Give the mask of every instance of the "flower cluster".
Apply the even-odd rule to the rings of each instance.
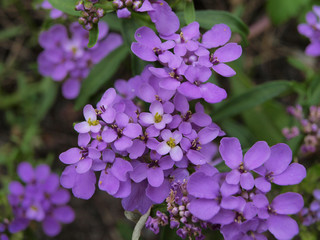
[[[9,194],[8,199],[13,211],[14,217],[13,221],[9,225],[9,230],[12,234],[23,230],[28,227],[29,223],[32,221],[42,222],[43,231],[49,236],[55,236],[61,231],[61,227],[60,223],[71,223],[74,219],[74,212],[67,204],[70,198],[70,193],[66,190],[61,188],[59,184],[59,177],[56,173],[51,173],[49,166],[42,164],[33,169],[33,168],[28,162],[23,162],[19,164],[17,171],[19,176],[25,185],[17,181],[11,182],[9,186]]]
[[[88,30],[88,31],[92,29],[94,24],[97,24],[104,15],[104,11],[102,8],[98,8],[94,6],[99,1],[97,0],[80,0],[77,4],[75,8],[76,11],[81,11],[78,21],[84,28],[84,29]]]
[[[301,212],[301,215],[303,219],[303,225],[308,226],[320,221],[320,189],[315,189],[313,192],[314,199],[310,205],[309,208],[303,208]]]
[[[320,6],[313,6],[313,11],[307,13],[306,18],[307,23],[301,24],[299,24],[298,29],[299,33],[309,38],[311,42],[306,49],[306,54],[315,57],[320,56]]]
[[[61,11],[57,9],[53,8],[53,7],[49,2],[48,0],[44,0],[40,5],[41,8],[43,9],[50,10],[50,17],[53,19],[62,18],[66,18],[66,15]]]
[[[304,117],[302,106],[298,105],[295,107],[288,107],[287,111],[298,120],[301,126],[295,126],[291,128],[284,128],[282,132],[287,139],[293,138],[301,134],[305,135],[303,144],[301,147],[301,151],[303,154],[312,153],[316,152],[318,150],[320,141],[320,106],[311,106],[309,110],[309,114],[307,118]]]
[[[62,93],[65,98],[69,99],[73,99],[78,96],[80,89],[82,80],[87,77],[93,65],[98,63],[113,50],[122,44],[122,39],[120,35],[115,33],[108,33],[108,25],[104,22],[100,22],[99,25],[100,30],[97,44],[92,48],[87,48],[88,36],[88,32],[83,29],[78,23],[71,24],[69,29],[71,34],[71,38],[69,38],[67,29],[62,25],[55,25],[48,30],[41,33],[39,37],[39,43],[44,49],[38,57],[38,64],[39,72],[44,76],[49,76],[55,81],[64,81],[62,88]]]
[[[233,61],[237,59],[241,56],[242,50],[241,46],[235,43],[226,43],[230,40],[231,34],[231,30],[227,25],[223,24],[214,25],[211,30],[208,31],[201,36],[199,28],[199,23],[194,22],[182,28],[179,34],[176,33],[169,36],[162,36],[163,39],[169,39],[168,41],[162,42],[152,29],[146,27],[142,27],[137,30],[134,37],[137,41],[132,44],[131,49],[137,56],[143,60],[153,62],[158,61],[165,67],[161,68],[150,68],[150,71],[160,79],[159,86],[166,89],[175,90],[189,99],[198,99],[202,98],[209,103],[216,103],[226,98],[226,92],[212,83],[208,81],[212,74],[212,70],[225,77],[230,77],[236,74],[234,70],[224,63]]]
[[[206,114],[202,105],[197,103],[194,109],[190,107],[186,97],[173,90],[166,89],[159,87],[159,78],[152,74],[147,66],[141,75],[133,78],[128,81],[120,80],[115,83],[118,93],[112,88],[106,91],[96,108],[90,105],[85,106],[84,111],[85,121],[76,124],[74,128],[79,134],[78,143],[79,147],[70,149],[60,155],[60,159],[63,163],[70,164],[61,175],[61,182],[64,187],[71,188],[75,196],[87,199],[94,193],[96,180],[94,172],[100,172],[100,177],[98,183],[100,189],[118,198],[122,198],[123,207],[129,211],[137,209],[142,213],[146,212],[152,204],[163,202],[169,194],[170,188],[170,180],[182,169],[193,166],[207,164],[212,158],[216,148],[212,147],[211,141],[220,135],[224,134],[217,125],[212,122],[211,117]],[[136,97],[150,104],[149,109],[144,111],[133,101]]]

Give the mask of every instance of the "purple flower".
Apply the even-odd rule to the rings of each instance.
[[[51,172],[49,166],[43,164],[38,166],[34,170],[29,163],[25,162],[18,165],[18,174],[19,176],[25,184],[25,186],[17,181],[11,182],[9,186],[9,194],[8,198],[14,214],[14,219],[9,226],[9,231],[13,233],[24,230],[28,226],[30,221],[42,222],[42,227],[47,236],[56,236],[61,231],[61,227],[60,223],[71,223],[74,219],[74,213],[71,207],[66,205],[70,198],[69,192],[59,186],[59,176]]]
[[[64,81],[62,88],[63,96],[68,99],[72,99],[78,96],[80,89],[82,80],[87,77],[93,65],[98,63],[100,61],[113,50],[123,43],[120,35],[113,33],[108,34],[108,25],[102,21],[99,25],[99,33],[98,42],[94,47],[89,49],[87,48],[88,34],[78,23],[71,24],[69,28],[71,34],[71,38],[68,37],[67,29],[61,25],[55,25],[47,31],[41,33],[39,37],[39,43],[45,50],[39,55],[38,59],[39,71],[41,75],[50,77],[55,81]]]
[[[226,182],[230,184],[240,184],[241,187],[247,190],[253,189],[254,185],[254,179],[252,173],[249,171],[256,169],[268,160],[271,152],[269,147],[267,143],[263,141],[258,142],[253,145],[247,152],[243,157],[241,146],[239,140],[236,138],[223,138],[220,143],[219,151],[221,155],[227,166],[233,170],[226,175]]]
[[[169,153],[171,158],[175,161],[179,161],[182,159],[183,155],[182,149],[178,145],[180,142],[182,138],[182,134],[177,131],[173,132],[173,133],[169,130],[168,129],[164,129],[161,133],[161,136],[163,141],[157,146],[156,151],[161,155],[165,155]]]
[[[98,119],[97,121],[97,115],[94,108],[90,105],[89,104],[85,106],[83,110],[83,114],[85,118],[86,121],[79,123],[77,123],[74,127],[77,132],[82,133],[86,133],[91,132],[96,133],[100,131],[101,126],[100,124]]]
[[[160,102],[156,101],[152,103],[151,104],[149,109],[151,113],[140,113],[140,115],[139,117],[141,121],[141,123],[148,125],[153,124],[156,129],[161,130],[165,128],[166,124],[169,124],[172,120],[172,116],[169,114],[165,114],[164,111],[163,106]]]

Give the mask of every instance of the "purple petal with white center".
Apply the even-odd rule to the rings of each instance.
[[[195,197],[200,198],[213,199],[217,197],[219,192],[219,186],[217,182],[212,177],[208,176],[202,172],[194,172],[190,177],[188,181],[187,188],[189,194],[194,196]]]
[[[75,123],[74,129],[79,133],[88,133],[91,129],[90,124],[89,126],[88,122],[81,122],[76,124]]]
[[[152,150],[158,151],[157,150],[157,149],[160,143],[154,138],[149,138],[147,142],[146,146]],[[171,149],[167,150],[170,151],[170,150]]]
[[[173,138],[173,136],[172,132],[168,129],[164,129],[161,133],[161,136],[164,141],[167,141],[171,138]]]
[[[162,117],[162,121],[166,124],[170,123],[172,120],[172,116],[169,114],[164,114]]]
[[[283,143],[279,143],[271,147],[271,154],[269,158],[264,164],[264,165],[268,170],[269,172],[273,172],[273,175],[277,175],[283,172],[287,169],[289,165],[292,160],[292,152],[289,146]]]
[[[113,196],[113,197],[118,198],[125,198],[129,196],[131,192],[131,180],[129,179],[126,181],[120,182],[120,185],[118,190]]]
[[[155,115],[157,114],[155,113],[157,113],[162,116],[164,112],[163,113],[163,108],[162,104],[158,101],[153,101],[155,102],[152,102],[149,109],[152,114]]]
[[[220,143],[219,150],[223,160],[225,161],[226,165],[232,169],[238,168],[242,161],[242,151],[240,143],[238,139],[236,138],[234,138],[226,137],[222,139]]]
[[[227,25],[223,24],[217,24],[213,26],[212,29],[203,34],[202,41],[203,46],[209,49],[211,48],[215,48],[223,45],[228,42],[231,37],[231,31],[229,27]]]
[[[95,121],[97,118],[97,116],[95,110],[92,106],[93,105],[88,104],[84,107],[83,112],[83,114],[87,122],[90,118],[91,121]]]
[[[219,130],[215,128],[206,127],[202,129],[201,129],[198,134],[199,140],[201,144],[206,144],[212,141],[218,136],[219,132]]]
[[[73,210],[70,206],[59,206],[53,210],[53,215],[55,219],[62,223],[68,224],[69,223],[73,222],[75,218],[75,214]]]
[[[214,56],[215,58],[216,56],[220,63],[221,62],[226,63],[224,62],[229,62],[233,61],[237,59],[241,56],[242,52],[242,50],[241,46],[236,43],[229,43],[216,50],[214,54]]]
[[[285,171],[278,175],[274,176],[273,177],[273,183],[280,185],[292,185],[299,184],[306,176],[306,170],[304,166],[298,163],[293,163],[289,165],[289,166]]]
[[[177,144],[180,143],[180,142],[182,138],[182,134],[178,131],[176,131],[178,130],[174,131],[172,135],[173,139],[175,139],[175,143]]]
[[[186,157],[187,155],[187,157],[193,164],[198,165],[202,165],[207,163],[206,158],[201,152],[191,149],[187,152]]]
[[[191,121],[195,124],[201,127],[205,127],[211,124],[212,122],[212,120],[210,116],[202,112],[195,112],[197,113],[193,113],[191,117],[191,118],[190,122]]]
[[[258,142],[257,142],[248,150],[244,156],[244,167],[249,170],[251,170],[255,169],[259,167],[266,161],[267,161],[271,153],[270,147],[268,145],[265,141],[260,141]]]
[[[139,164],[135,166],[132,172],[130,172],[130,176],[133,181],[137,183],[141,182],[142,181],[147,178],[147,171],[148,169],[147,164],[143,163],[139,163]]]
[[[191,213],[198,218],[202,220],[206,221],[210,219],[216,215],[219,212],[220,208],[220,207],[217,201],[210,199],[193,199],[190,203],[189,207],[188,208]]]
[[[110,172],[106,173],[105,171],[102,171],[100,176],[99,183],[98,185],[100,190],[106,191],[108,194],[112,195],[116,193],[119,189],[120,185],[120,181]]]
[[[272,209],[273,209],[279,214],[286,214],[284,215],[291,214],[295,214],[299,212],[302,208],[304,204],[304,202],[302,197],[300,194],[292,192],[289,192],[278,195],[277,197],[275,197],[271,204]]]
[[[220,102],[226,98],[227,96],[227,95],[226,91],[222,88],[219,87],[212,83],[209,82],[201,85],[200,84],[200,88],[202,97],[206,102],[211,103],[216,103]]]
[[[202,93],[199,87],[195,85],[190,83],[191,82],[184,82],[177,88],[178,92],[184,96],[189,97],[191,99],[198,99],[202,97]]]
[[[133,139],[134,138],[138,137],[138,136],[142,135],[142,130],[141,125],[140,125],[136,123],[129,123],[123,130],[123,134],[128,137]]]
[[[238,184],[240,182],[240,178],[241,174],[238,170],[239,169],[233,169],[231,172],[227,173],[226,178],[226,182],[229,184]]]
[[[128,177],[127,173],[133,171],[133,167],[132,166],[129,162],[124,160],[121,158],[116,158],[114,163],[111,169],[111,173],[118,179],[121,181],[126,181]]]
[[[299,233],[299,228],[295,220],[294,220],[288,216],[280,215],[270,215],[270,216],[267,221],[268,230],[278,239],[283,239],[283,240],[287,239],[291,239],[296,235]]]
[[[158,187],[163,183],[164,179],[164,174],[162,169],[158,167],[154,167],[156,168],[151,168],[147,169],[147,177],[149,184],[153,187]]]
[[[154,187],[150,185],[148,186],[146,190],[146,194],[148,197],[149,198],[156,203],[160,204],[161,203],[169,196],[170,188],[170,184],[168,180],[166,180],[158,187]]]
[[[61,230],[61,226],[58,221],[54,219],[55,218],[48,216],[50,217],[46,217],[42,223],[42,227],[45,234],[51,237],[55,236],[59,234]]]
[[[267,181],[264,177],[260,177],[255,179],[255,184],[256,188],[265,193],[269,192],[271,189],[271,183]]]
[[[76,172],[80,174],[84,173],[90,170],[90,169],[92,165],[92,159],[90,158],[87,158],[80,160],[77,165],[76,168]]]
[[[170,151],[170,156],[172,159],[172,160],[176,161],[180,161],[182,159],[183,155],[182,149],[178,146],[173,147]],[[160,154],[159,151],[158,153]]]
[[[157,147],[156,146],[156,151],[161,155],[165,155],[169,153],[171,151],[171,147],[169,146],[168,145],[164,140],[163,142],[159,143]]]
[[[141,113],[140,113],[139,117],[140,119],[143,124],[153,124],[154,122],[154,116],[150,113],[143,112]]]
[[[23,182],[27,183],[31,182],[34,178],[34,170],[31,164],[27,162],[23,162],[19,164],[17,170],[18,175]]]
[[[123,136],[122,137],[114,142],[114,144],[115,148],[119,151],[123,151],[129,148],[133,145],[133,142],[129,137]]]
[[[232,68],[227,65],[223,63],[219,63],[217,64],[212,66],[212,68],[214,71],[222,76],[227,77],[232,77],[232,76],[236,75],[236,73]]]

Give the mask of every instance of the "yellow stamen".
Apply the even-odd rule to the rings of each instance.
[[[90,117],[87,122],[88,122],[89,126],[95,126],[99,124],[99,120],[96,120],[92,121]]]
[[[155,124],[156,123],[160,123],[162,120],[162,116],[157,112],[154,117]]]
[[[165,142],[172,148],[174,148],[176,146],[175,141],[176,140],[170,137],[169,140],[170,141]]]

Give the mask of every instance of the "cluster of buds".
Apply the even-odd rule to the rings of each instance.
[[[145,226],[156,234],[160,233],[159,232],[159,226],[164,226],[168,224],[168,217],[163,213],[159,211],[156,212],[156,217],[154,218],[153,219],[150,215],[148,218],[145,225],[147,225]]]
[[[99,0],[80,0],[76,5],[75,10],[77,11],[81,11],[80,17],[79,17],[78,21],[84,28],[85,29],[89,31],[90,30],[93,28],[93,25],[98,23],[101,17],[102,18],[104,15],[104,11],[102,8],[98,8],[94,6],[98,1]]]
[[[113,0],[113,5],[117,10],[117,14],[119,18],[127,18],[131,16],[131,12],[127,9],[132,9],[133,11],[137,11],[142,5],[143,1],[139,0]]]
[[[319,146],[320,134],[320,106],[311,106],[309,110],[309,115],[306,119],[304,116],[302,107],[299,104],[295,107],[290,107],[287,109],[288,113],[294,116],[301,124],[300,130],[298,126],[294,126],[291,128],[284,128],[282,132],[287,139],[293,138],[297,136],[301,133],[305,135],[303,144],[301,147],[301,151],[303,154],[312,153],[316,152]]]
[[[196,217],[192,215],[188,209],[190,203],[188,195],[187,187],[187,183],[185,180],[183,183],[177,182],[173,184],[171,189],[170,194],[166,200],[167,204],[167,209],[170,215],[170,226],[173,230],[173,228],[177,228],[177,235],[184,239],[188,236],[190,239],[194,239],[200,240],[204,239],[204,235],[202,234],[201,230],[207,228],[207,223],[200,220]]]

